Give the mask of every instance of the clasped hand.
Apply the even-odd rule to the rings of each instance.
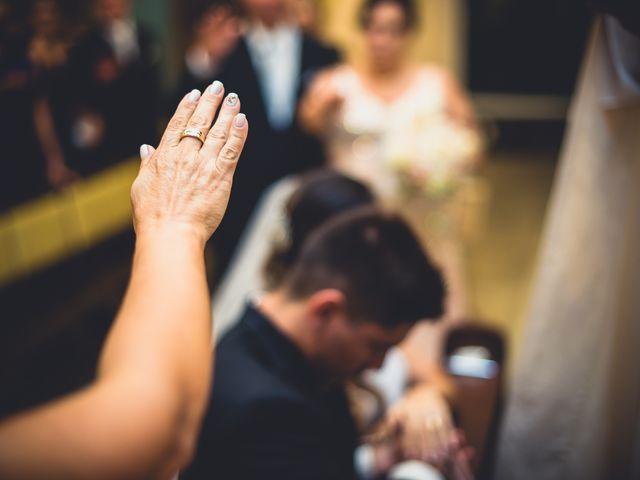
[[[469,466],[469,460],[472,455],[472,449],[466,445],[463,433],[454,428],[448,403],[437,389],[428,385],[420,385],[415,387],[401,400],[388,411],[381,430],[385,432],[385,440],[376,442],[377,471],[388,471],[397,463],[410,460],[418,460],[432,465],[453,480],[473,480],[473,475]]]

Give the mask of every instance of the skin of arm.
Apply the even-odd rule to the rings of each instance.
[[[476,127],[476,120],[474,110],[470,99],[467,93],[461,86],[455,77],[449,72],[445,70],[440,70],[439,73],[441,77],[448,108],[452,118],[461,124],[471,127]]]
[[[204,244],[219,224],[227,205],[234,171],[247,135],[248,126],[237,99],[225,102],[204,144],[193,138],[179,138],[185,128],[208,129],[224,94],[222,85],[213,84],[202,95],[196,90],[183,99],[169,125],[157,150],[143,145],[141,168],[132,188],[133,215],[137,238],[130,283],[120,311],[109,334],[101,356],[96,380],[83,390],[0,422],[0,477],[4,479],[71,479],[75,478],[110,479],[170,478],[189,461],[193,453],[210,386],[211,358],[210,305],[204,265]]]

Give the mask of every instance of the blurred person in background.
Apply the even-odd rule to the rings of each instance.
[[[273,287],[260,299],[247,307],[239,323],[226,333],[218,345],[210,413],[205,421],[194,464],[183,474],[184,478],[212,478],[347,479],[356,477],[354,453],[359,440],[358,429],[343,386],[367,368],[379,368],[388,349],[399,342],[417,320],[441,316],[444,287],[439,273],[430,263],[412,232],[402,220],[372,207],[362,207],[333,217],[303,237],[299,252],[284,268],[280,265],[273,270]],[[404,449],[394,439],[376,444],[362,462],[361,471],[372,477],[386,473],[395,463],[413,455],[420,458],[431,453],[414,444],[414,453]],[[466,454],[458,437],[448,438],[440,455],[457,458]],[[348,186],[360,191],[360,196],[366,199],[366,191],[356,184]]]
[[[131,188],[131,198],[136,239],[134,258],[127,293],[103,348],[95,380],[80,391],[0,420],[0,478],[7,479],[89,478],[93,479],[172,478],[191,459],[209,393],[212,354],[210,308],[203,253],[206,240],[213,234],[225,212],[235,169],[248,132],[248,123],[237,102],[223,105],[216,120],[216,111],[223,102],[224,87],[217,82],[202,92],[195,90],[184,96],[157,149],[147,145],[140,147],[141,163],[139,173]],[[225,132],[225,141],[211,135],[201,139],[184,133],[195,128]]]
[[[158,66],[160,51],[151,34],[133,15],[133,0],[93,0],[94,23],[79,42],[73,53],[70,73],[76,98],[72,107],[74,116],[70,134],[72,166],[83,174],[89,174],[134,154],[142,137],[151,140],[157,138],[156,123],[158,92]]]
[[[374,188],[381,201],[398,207],[411,218],[416,230],[423,231],[436,260],[443,265],[450,289],[447,308],[447,315],[458,320],[469,314],[460,242],[461,218],[456,199],[459,188],[479,159],[480,143],[475,126],[474,112],[468,97],[451,73],[436,65],[417,65],[408,57],[417,19],[416,4],[411,0],[365,0],[361,8],[359,22],[364,35],[365,57],[361,65],[344,64],[319,74],[302,101],[299,116],[306,129],[324,139],[328,147],[330,164],[342,172],[364,181]]]
[[[60,187],[74,180],[78,176],[66,166],[62,145],[58,141],[59,129],[64,123],[64,114],[70,91],[68,84],[68,67],[69,53],[78,32],[77,25],[65,16],[56,0],[36,0],[22,4],[3,2],[1,9],[3,26],[0,54],[0,102],[6,127],[2,128],[1,139],[5,152],[3,166],[4,171],[0,196],[1,207],[7,207],[29,199],[46,191],[49,186]]]
[[[299,99],[314,75],[321,69],[338,62],[338,52],[305,33],[297,23],[289,0],[240,0],[222,7],[216,2],[212,2],[211,9],[196,26],[196,40],[187,54],[187,66],[182,88],[190,88],[195,78],[202,79],[208,74],[234,86],[245,101],[247,112],[256,127],[256,134],[251,137],[246,148],[245,161],[236,174],[242,179],[234,190],[231,202],[232,207],[214,241],[218,256],[217,271],[222,274],[246,223],[261,194],[268,185],[288,174],[299,172],[324,164],[323,148],[318,141],[301,130],[295,115]],[[240,36],[229,51],[237,31],[236,6],[241,13]],[[195,61],[197,50],[200,61]]]
[[[289,0],[292,14],[296,22],[304,32],[310,35],[317,35],[319,26],[321,22],[321,7],[318,1],[314,0]]]
[[[249,302],[257,302],[264,293],[278,288],[295,261],[305,240],[313,230],[337,214],[375,202],[372,192],[363,184],[333,170],[317,170],[298,177],[290,176],[278,182],[268,189],[249,223],[227,272],[223,277],[213,299],[214,336],[219,339],[240,317]],[[420,321],[412,328],[408,338],[399,345],[390,349],[381,368],[367,372],[355,382],[349,384],[348,390],[354,415],[363,434],[385,430],[390,431],[401,426],[402,441],[417,450],[435,452],[443,449],[442,440],[453,434],[453,422],[449,405],[456,403],[456,393],[452,383],[442,370],[439,357],[440,347],[427,333],[434,322]],[[427,426],[437,418],[440,423],[438,431],[429,430]]]
[[[231,0],[200,0],[193,7],[188,18],[190,36],[189,43],[184,56],[184,69],[178,90],[180,93],[183,89],[215,77],[220,69],[221,64],[236,47],[242,32],[239,6]]]
[[[65,186],[77,179],[78,175],[67,166],[65,158],[64,148],[59,139],[68,131],[69,119],[69,99],[73,97],[73,92],[69,87],[69,53],[78,34],[77,27],[73,29],[69,21],[64,21],[60,7],[54,0],[35,0],[31,17],[34,33],[29,53],[30,60],[40,71],[40,91],[34,105],[34,118],[37,135],[45,158],[47,178],[50,185],[57,188]]]

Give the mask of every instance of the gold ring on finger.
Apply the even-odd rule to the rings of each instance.
[[[189,137],[194,138],[198,140],[203,144],[205,143],[205,134],[201,129],[195,128],[188,128],[184,130],[180,136],[180,140],[181,140],[186,137]]]

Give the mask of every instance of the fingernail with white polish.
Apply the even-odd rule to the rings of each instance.
[[[200,99],[201,93],[199,90],[195,89],[188,94],[188,100],[192,102],[196,102]]]
[[[240,128],[241,128],[245,125],[246,121],[246,117],[245,114],[239,113],[235,118],[234,123],[235,127]]]
[[[235,106],[238,102],[238,95],[235,93],[230,93],[227,97],[226,102],[228,106]]]
[[[150,149],[148,145],[144,144],[140,147],[140,155],[142,159],[146,159],[150,154]]]
[[[220,94],[223,90],[223,84],[219,81],[217,80],[213,82],[211,86],[211,92],[215,95],[216,95]]]

